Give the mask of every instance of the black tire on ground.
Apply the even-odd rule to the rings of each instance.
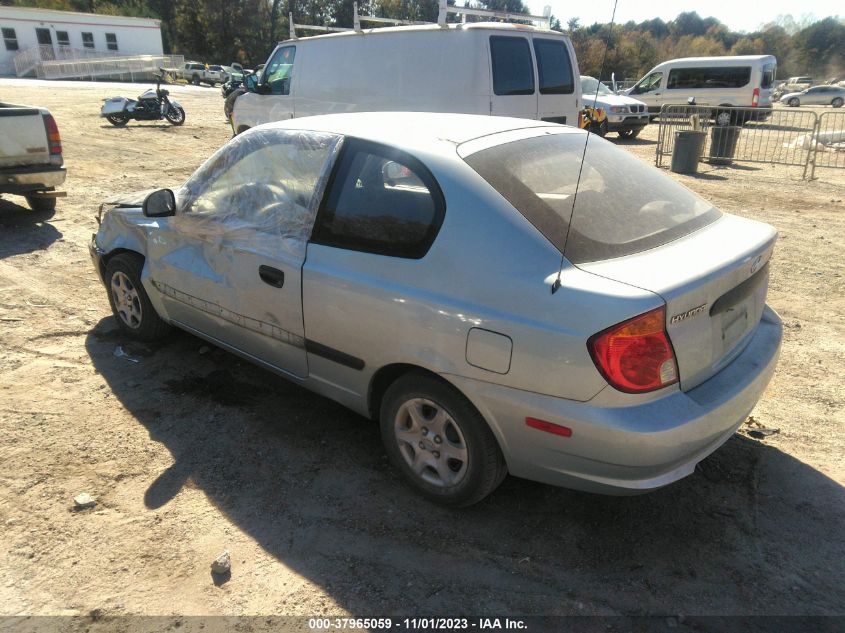
[[[176,126],[180,126],[184,123],[186,118],[184,110],[179,106],[175,106],[171,105],[165,117],[170,123]]]
[[[123,332],[136,339],[149,342],[163,338],[170,330],[170,326],[160,318],[153,307],[141,282],[141,277],[144,261],[140,255],[133,253],[121,253],[111,258],[106,266],[105,281],[109,302],[116,319]]]
[[[200,86],[200,79],[199,75],[194,74],[191,79],[191,83],[196,86]]]
[[[494,435],[481,415],[461,393],[447,383],[427,374],[412,372],[397,379],[387,390],[382,401],[380,413],[380,425],[382,440],[390,460],[400,472],[405,482],[423,496],[441,505],[463,507],[479,502],[495,490],[507,474],[506,463]],[[419,444],[408,439],[416,432],[422,433],[423,428],[428,434],[419,438]],[[415,407],[418,418],[413,418],[408,411],[408,407]],[[438,413],[445,414],[443,426],[438,426]],[[445,472],[448,478],[455,477],[455,482],[444,480],[440,472]],[[446,456],[464,454],[463,460]],[[409,462],[419,463],[419,473]],[[404,439],[400,440],[396,433],[401,433]],[[426,429],[427,423],[433,428]]]
[[[736,115],[727,110],[717,110],[713,116],[714,124],[720,126],[736,125]]]
[[[240,95],[244,94],[246,90],[241,88],[237,88],[230,93],[225,99],[224,104],[224,113],[227,119],[230,118],[234,108],[235,102]]]
[[[606,136],[607,132],[607,125],[606,121],[599,123],[595,122],[591,122],[588,128],[589,132],[590,132],[599,136],[602,137]]]
[[[127,116],[123,114],[114,114],[112,115],[107,115],[106,118],[113,126],[121,127],[126,125],[129,120]]]
[[[626,139],[633,139],[637,137],[641,132],[642,128],[638,129],[632,130],[623,130],[618,132],[618,137]]]
[[[25,196],[28,206],[34,211],[40,214],[49,214],[51,216],[55,213],[57,201],[55,197]]]
[[[798,107],[800,104],[799,98],[794,97],[790,99],[789,98],[788,105],[791,107]]]
[[[835,108],[838,108],[843,106],[843,98],[839,97],[832,99],[831,105]]]

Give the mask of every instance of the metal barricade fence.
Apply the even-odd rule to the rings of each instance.
[[[803,178],[807,176],[814,149],[811,139],[818,125],[818,115],[810,110],[777,108],[769,109],[702,106],[696,105],[663,105],[660,114],[655,164],[661,166],[663,157],[672,155],[676,131],[693,129],[694,118],[698,119],[700,129],[706,133],[706,139],[701,158],[718,164],[728,161],[751,163],[762,163],[803,167]],[[717,121],[724,121],[728,125],[715,125]]]
[[[810,140],[813,147],[814,156],[811,162],[811,168],[810,179],[814,177],[816,168],[845,168],[845,111],[824,112],[820,115],[816,132]]]

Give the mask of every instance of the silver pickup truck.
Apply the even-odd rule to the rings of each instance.
[[[44,212],[53,211],[56,205],[56,198],[65,195],[55,189],[65,183],[66,171],[63,162],[61,137],[55,120],[46,108],[0,103],[0,194],[24,195],[31,209]]]

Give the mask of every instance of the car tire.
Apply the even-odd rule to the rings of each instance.
[[[788,104],[791,107],[798,107],[800,106],[800,102],[798,98],[793,97],[789,99]]]
[[[170,330],[170,325],[163,321],[155,311],[141,282],[141,277],[144,261],[140,255],[133,253],[122,253],[110,258],[105,271],[105,283],[111,308],[120,328],[131,337],[143,341],[150,342],[163,338]]]
[[[601,137],[605,137],[608,131],[608,126],[606,121],[600,122],[602,123],[591,122],[588,128],[588,131]]]
[[[730,111],[726,110],[718,110],[713,116],[714,124],[718,126],[724,126],[735,125],[735,117]]]
[[[389,387],[383,398],[380,413],[381,436],[390,461],[400,472],[405,482],[423,496],[438,504],[454,507],[469,506],[482,500],[498,486],[507,474],[505,461],[497,442],[485,420],[469,401],[453,387],[430,375],[414,372],[402,376]]]
[[[200,78],[197,74],[193,75],[191,79],[191,83],[196,86],[200,86]]]
[[[832,107],[837,108],[839,108],[843,106],[843,98],[839,97],[833,99],[831,103]]]
[[[227,120],[229,120],[233,111],[236,99],[247,91],[245,89],[237,88],[230,93],[225,99],[224,104],[224,114]]]
[[[633,139],[637,137],[641,133],[642,129],[628,130],[623,130],[618,132],[618,137],[626,139]]]
[[[57,201],[56,197],[25,196],[27,203],[31,210],[39,214],[51,217],[55,213]]]

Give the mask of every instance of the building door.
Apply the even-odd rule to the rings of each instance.
[[[38,43],[41,50],[41,60],[50,60],[55,59],[51,31],[47,28],[35,28]]]

